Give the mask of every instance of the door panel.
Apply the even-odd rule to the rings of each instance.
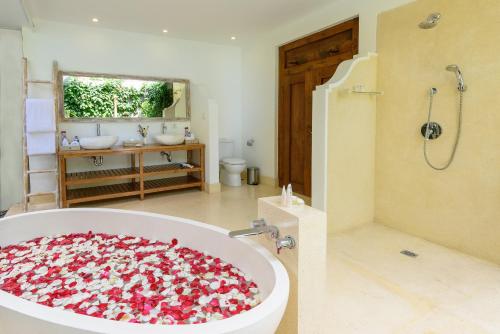
[[[306,125],[305,121],[306,117],[305,96],[305,81],[293,83],[289,86],[290,112],[290,155],[289,159],[290,169],[290,183],[292,183],[293,188],[300,192],[304,191],[304,164],[306,156],[306,140],[305,135]]]
[[[282,84],[281,93],[282,91],[282,103],[287,112],[280,115],[279,126],[279,138],[281,157],[279,161],[280,179],[280,184],[284,185],[291,183],[294,190],[299,192],[304,191],[304,181],[305,177],[304,170],[304,166],[306,162],[306,154],[307,142],[305,138],[305,134],[307,125],[304,121],[307,117],[305,96],[306,92],[305,85],[305,75],[302,73],[294,76],[288,76]]]
[[[339,64],[337,64],[330,66],[326,67],[313,71],[313,73],[314,87],[325,84],[327,82],[331,79],[335,72]]]
[[[347,30],[331,36],[327,38],[312,42],[301,47],[292,49],[286,53],[286,61],[285,66],[288,68],[330,57],[333,57],[346,52],[350,52],[352,49],[353,38],[352,40],[352,30]]]
[[[324,84],[332,77],[340,63],[345,60],[350,59],[358,52],[358,18],[351,20],[282,46],[279,53],[279,94],[278,125],[278,173],[280,186],[291,183],[295,192],[311,197],[312,133],[312,94],[316,86]]]

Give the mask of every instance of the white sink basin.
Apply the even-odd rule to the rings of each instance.
[[[80,146],[84,149],[90,149],[88,150],[97,149],[108,149],[115,145],[118,140],[118,136],[97,136],[93,137],[86,137],[80,138]]]
[[[179,145],[184,143],[184,134],[166,133],[168,134],[155,135],[155,140],[159,143],[163,145]]]

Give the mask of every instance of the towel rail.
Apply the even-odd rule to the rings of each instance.
[[[382,91],[377,91],[369,90],[365,88],[365,85],[361,84],[356,84],[358,85],[354,85],[351,89],[347,89],[348,92],[350,93],[364,95],[372,95],[379,96],[384,94],[384,92]]]
[[[365,91],[351,90],[350,92],[355,94],[374,95],[383,95],[384,93],[385,92],[377,91]]]
[[[47,191],[43,192],[29,193],[26,195],[27,197],[42,196],[53,195],[57,195],[58,191],[56,190],[54,191]]]
[[[53,81],[41,80],[27,80],[27,83],[32,84],[48,84],[52,85],[54,83]]]
[[[30,209],[30,198],[47,195],[54,195],[55,204],[53,203],[57,209],[59,206],[59,177],[58,166],[54,169],[30,169],[30,157],[41,156],[53,156],[57,163],[56,155],[58,148],[57,139],[58,127],[57,114],[55,115],[56,123],[56,133],[54,137],[56,148],[56,152],[54,153],[28,155],[27,146],[26,108],[29,90],[29,84],[43,84],[52,85],[53,95],[57,105],[57,81],[58,67],[55,61],[53,65],[53,80],[32,80],[28,79],[28,62],[26,58],[23,58],[23,65],[24,69],[23,74],[23,100],[24,104],[23,117],[24,126],[23,141],[23,181],[24,185],[23,208],[25,212],[36,210],[43,208],[52,208],[45,205],[32,204]],[[55,174],[56,186],[56,190],[52,191],[32,192],[30,176],[36,174]],[[57,108],[54,108],[54,112],[57,112]]]
[[[35,174],[52,173],[56,173],[59,171],[56,169],[43,169],[41,170],[30,170],[26,172],[29,174]]]

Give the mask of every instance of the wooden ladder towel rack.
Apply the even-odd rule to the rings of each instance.
[[[57,109],[55,104],[57,103],[57,72],[58,70],[56,61],[54,62],[53,69],[53,81],[43,80],[28,80],[28,63],[27,58],[23,58],[23,124],[23,181],[24,185],[23,208],[25,212],[49,208],[59,208],[59,180],[57,160],[57,153],[59,145],[57,145],[58,122],[57,121]],[[27,119],[26,114],[27,100],[29,97],[29,85],[51,85],[54,101],[54,108],[56,128],[54,137],[56,152],[49,154],[43,154],[31,155],[31,157],[52,156],[57,168],[33,169],[30,168],[30,156],[28,155],[27,144]],[[32,192],[30,176],[35,174],[54,174],[55,177],[56,189],[52,191],[48,191]],[[45,206],[30,205],[30,199],[43,196],[54,196],[54,205]]]

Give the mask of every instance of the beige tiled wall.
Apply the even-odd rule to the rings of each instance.
[[[373,222],[374,208],[375,164],[375,144],[376,94],[370,94],[377,91],[377,54],[371,54],[343,62],[328,83],[317,87],[314,93],[313,114],[313,160],[312,197],[313,206],[326,211],[328,219],[328,230],[329,234],[340,232]],[[353,90],[362,92],[357,94]]]
[[[470,254],[500,263],[500,36],[500,0],[421,0],[381,14],[379,18],[378,37],[379,69],[378,86],[386,93],[377,100],[375,217],[378,222]],[[444,70],[448,64],[457,64],[462,68],[468,89],[464,97],[464,105],[462,134],[455,160],[449,169],[437,172],[425,164],[423,154],[423,140],[419,129],[426,120],[428,104],[428,91],[430,87],[438,88],[433,119],[441,124],[444,130],[442,137],[429,145],[429,156],[435,164],[442,165],[449,156],[457,127],[458,96],[454,74]],[[434,11],[441,12],[442,18],[438,26],[429,30],[418,29],[417,24]]]
[[[367,94],[355,94],[351,92],[354,88],[359,91],[377,91],[377,56],[372,54],[355,60],[348,74],[330,92],[329,100],[327,138],[327,184],[326,209],[328,220],[328,233],[335,233],[351,229],[361,225],[373,222],[374,206],[375,132],[376,106],[377,96]]]

